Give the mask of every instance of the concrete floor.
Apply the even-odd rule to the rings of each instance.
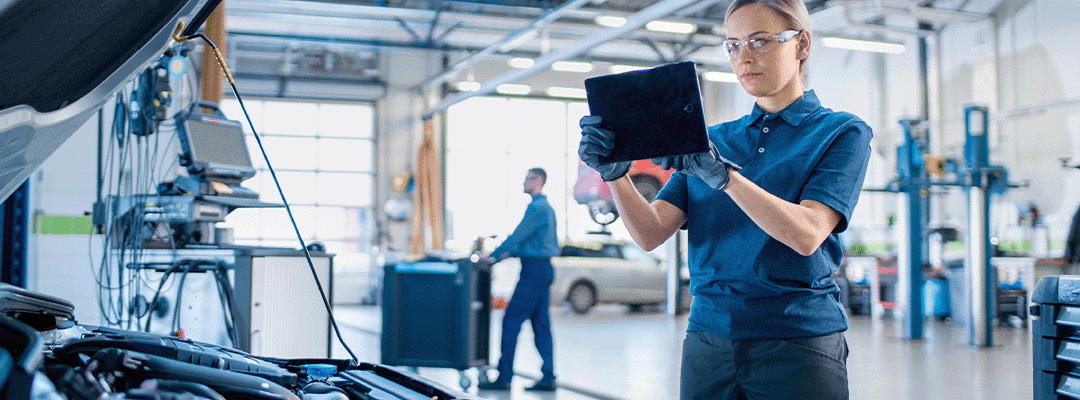
[[[686,316],[668,316],[657,310],[630,313],[624,306],[599,306],[586,316],[576,315],[566,308],[551,308],[556,361],[555,370],[561,388],[554,393],[536,393],[523,391],[539,376],[540,359],[532,343],[531,329],[526,322],[520,335],[512,391],[477,391],[475,384],[478,371],[474,369],[464,372],[474,382],[468,392],[491,400],[518,399],[677,399],[681,343],[686,329]],[[852,316],[846,335],[850,349],[848,364],[851,399],[1032,399],[1032,360],[1030,330],[1022,328],[995,327],[993,348],[974,348],[968,346],[964,327],[951,322],[926,319],[924,339],[915,341],[903,340],[902,321],[884,318],[876,320],[866,316]],[[346,342],[361,361],[378,362],[380,358],[379,333],[381,329],[381,310],[376,306],[339,306],[334,310]],[[459,372],[451,369],[418,368],[420,374],[454,388],[459,388]],[[499,330],[502,312],[497,310],[492,313],[492,364],[497,363]],[[337,345],[332,355],[337,358],[348,358],[343,346]]]

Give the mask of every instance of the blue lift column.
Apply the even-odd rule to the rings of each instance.
[[[927,190],[921,183],[925,182],[925,169],[921,151],[919,145],[921,120],[901,120],[900,122],[904,129],[904,145],[898,150],[898,172],[901,185],[900,189],[907,201],[907,250],[905,254],[898,254],[898,289],[905,288],[908,295],[907,307],[904,311],[904,339],[921,339],[923,335],[923,298],[922,294],[923,284],[923,194]]]
[[[970,106],[965,108],[965,123],[966,139],[965,150],[966,190],[968,198],[968,220],[967,253],[965,259],[965,266],[968,270],[968,290],[967,297],[971,299],[967,330],[970,346],[993,347],[992,328],[995,287],[991,267],[991,249],[989,235],[989,199],[994,176],[990,173],[988,134],[988,108],[983,106]]]

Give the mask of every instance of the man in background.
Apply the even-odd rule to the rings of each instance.
[[[532,196],[532,201],[527,208],[523,218],[511,235],[490,254],[489,262],[494,263],[509,257],[519,257],[521,264],[519,280],[506,309],[502,323],[501,356],[497,368],[499,375],[495,381],[479,384],[479,390],[509,390],[513,371],[513,363],[519,333],[525,320],[531,321],[537,349],[543,361],[541,380],[526,390],[555,391],[555,377],[553,373],[553,343],[549,317],[550,289],[554,276],[550,258],[558,255],[559,249],[557,241],[555,212],[541,191],[546,181],[546,172],[540,168],[532,168],[527,173],[524,183],[524,192]]]

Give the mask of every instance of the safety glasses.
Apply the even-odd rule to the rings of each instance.
[[[757,55],[766,54],[774,50],[778,45],[786,42],[802,32],[802,30],[787,30],[775,34],[761,33],[742,41],[730,39],[723,43],[723,48],[730,58],[736,57],[744,48]]]

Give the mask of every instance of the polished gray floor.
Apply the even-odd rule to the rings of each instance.
[[[519,342],[512,391],[476,391],[476,369],[464,372],[475,383],[467,391],[487,399],[677,399],[681,342],[686,328],[686,316],[668,316],[657,310],[633,312],[622,306],[601,306],[584,316],[576,315],[565,308],[551,308],[557,373],[561,388],[554,393],[536,393],[524,391],[539,375],[540,358],[532,344],[532,332],[526,323]],[[876,319],[853,315],[847,335],[850,351],[848,362],[851,399],[1032,399],[1032,363],[1030,330],[1022,328],[995,327],[993,348],[968,347],[964,327],[947,321],[925,320],[925,339],[913,341],[903,339],[902,321],[886,318]],[[338,306],[335,311],[345,339],[360,360],[378,362],[382,311],[376,306]],[[459,386],[460,372],[448,369],[418,368],[420,374],[455,388]],[[492,313],[493,341],[497,341],[501,311]],[[498,344],[492,342],[492,363],[497,362]],[[333,352],[334,357],[348,357],[340,345]]]

